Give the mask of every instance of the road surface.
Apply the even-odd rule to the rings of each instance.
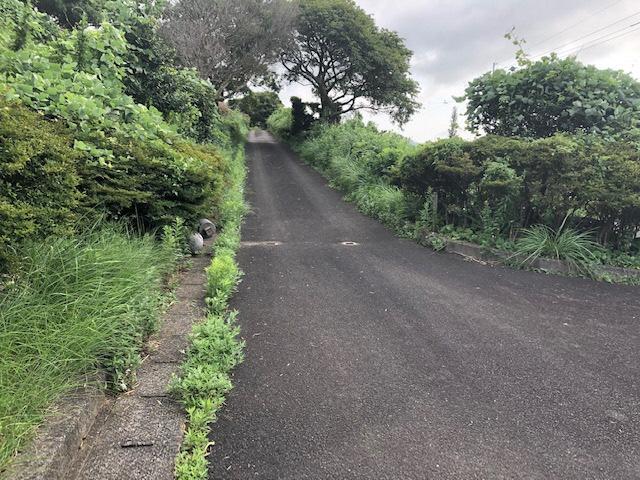
[[[325,184],[324,179],[265,133],[253,134],[247,152],[250,172],[247,190],[252,209],[244,227],[239,260],[246,275],[234,300],[247,344],[246,361],[235,371],[234,387],[212,433],[211,479],[623,479],[640,478],[640,375],[639,362],[640,289],[480,265],[449,254],[439,254],[393,235],[374,220],[364,217]]]

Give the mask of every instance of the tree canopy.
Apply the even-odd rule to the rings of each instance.
[[[176,50],[182,64],[195,68],[216,87],[220,98],[227,98],[246,90],[247,84],[252,82],[261,83],[270,82],[274,76],[268,68],[277,61],[281,51],[288,43],[296,10],[295,4],[287,0],[181,0],[169,6],[165,12],[165,20],[161,31]]]
[[[102,11],[104,7],[105,0],[35,0],[34,5],[41,11],[57,18],[62,26],[67,27],[72,27],[79,23],[84,16],[91,23],[97,24],[102,20],[103,16]]]
[[[279,108],[284,107],[276,92],[268,91],[264,92],[250,92],[241,98],[232,100],[229,102],[231,106],[238,109],[249,116],[252,125],[267,129],[267,119]]]
[[[487,73],[471,82],[466,90],[468,124],[472,131],[498,135],[532,137],[546,137],[558,132],[619,132],[638,124],[640,117],[640,83],[624,72],[599,69],[593,66],[585,65],[571,57],[563,59],[553,55],[534,62],[526,60],[521,63],[521,68],[510,72],[502,70]]]
[[[344,114],[351,111],[366,109],[386,112],[396,121],[401,124],[406,122],[419,106],[415,99],[419,86],[410,76],[409,70],[412,53],[396,33],[376,26],[373,19],[351,0],[301,0],[294,35],[295,42],[292,48],[285,50],[281,59],[289,80],[310,85],[320,100],[322,118],[329,121],[336,121]]]

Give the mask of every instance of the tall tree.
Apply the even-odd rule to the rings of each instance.
[[[376,26],[373,19],[352,0],[301,0],[294,36],[295,46],[283,53],[281,60],[289,80],[310,85],[320,100],[322,118],[327,121],[338,121],[341,115],[351,111],[364,109],[387,112],[396,121],[401,124],[406,122],[418,107],[415,97],[418,91],[417,83],[411,79],[409,70],[412,53],[396,33]]]
[[[453,138],[457,136],[459,126],[458,119],[458,113],[457,106],[454,106],[452,110],[452,116],[451,114],[450,124],[449,128],[448,133],[449,138]]]
[[[161,31],[176,50],[179,58],[185,66],[195,67],[202,76],[210,80],[217,89],[220,98],[227,98],[245,90],[249,83],[266,83],[274,78],[268,67],[278,61],[280,53],[289,41],[296,12],[296,5],[288,0],[181,0],[166,9],[164,24]]]

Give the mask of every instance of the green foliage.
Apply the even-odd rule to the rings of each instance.
[[[221,197],[224,173],[226,166],[224,160],[214,148],[180,141],[171,146],[161,141],[136,141],[123,138],[112,137],[92,144],[109,151],[115,157],[110,163],[104,164],[87,159],[81,166],[81,188],[86,197],[85,204],[89,211],[102,210],[111,218],[124,219],[144,229],[152,229],[172,222],[175,217],[181,217],[191,224],[204,215],[210,214]]]
[[[428,247],[432,249],[437,252],[445,250],[447,243],[446,238],[442,235],[436,233],[430,232],[423,232],[423,234],[417,238],[418,242],[423,246]]]
[[[73,143],[67,132],[56,122],[47,121],[41,116],[17,104],[0,100],[0,271],[5,271],[11,258],[15,259],[15,248],[30,238],[44,238],[54,235],[66,235],[73,232],[77,216],[77,207],[82,198],[78,188],[79,179],[75,167],[79,156],[72,148]]]
[[[540,223],[556,229],[568,215],[569,223],[596,230],[602,243],[624,249],[640,225],[640,169],[640,151],[628,142],[604,140],[595,136],[555,135],[551,137],[534,140],[488,136],[469,142],[457,139],[428,143],[417,154],[404,158],[397,170],[398,182],[402,187],[426,197],[428,192],[438,192],[438,215],[453,226],[472,227],[495,236],[513,234],[518,227],[527,227]]]
[[[135,3],[129,0],[98,2],[51,2],[69,30],[61,29],[50,17],[34,10],[28,2],[4,0],[0,3],[0,261],[14,260],[11,273],[0,290],[0,471],[30,436],[51,403],[81,380],[81,375],[99,369],[107,370],[112,390],[128,390],[133,383],[143,341],[155,327],[157,313],[163,302],[163,278],[174,269],[184,252],[184,225],[211,214],[231,225],[221,234],[227,248],[237,247],[240,221],[227,219],[244,211],[238,182],[244,179],[239,146],[247,134],[246,116],[232,111],[219,112],[211,84],[196,77],[195,72],[174,67],[171,52],[157,36],[155,19],[162,2]],[[194,395],[214,395],[228,389],[222,372],[213,383],[203,386],[196,370],[183,386]],[[212,419],[215,403],[206,399],[193,405],[192,423],[202,425],[202,416]],[[222,351],[218,368],[231,366],[230,347],[211,337],[207,352]],[[85,232],[81,226],[104,216],[124,220],[118,228],[110,224]],[[140,233],[162,226],[162,243]],[[83,8],[90,4],[98,7],[102,23],[89,25],[97,20]],[[188,438],[192,445],[202,441],[203,434],[193,431]],[[86,18],[69,16],[76,6],[86,11]],[[190,452],[205,452],[207,447],[200,444]],[[210,367],[201,367],[199,373],[210,374]],[[208,143],[200,146],[184,136]],[[194,349],[206,348],[195,340]],[[213,336],[213,328],[201,335]]]
[[[590,274],[591,266],[596,260],[596,252],[601,251],[601,246],[591,238],[588,232],[578,232],[570,228],[566,228],[563,224],[559,229],[555,230],[543,225],[536,225],[524,230],[515,245],[515,253],[521,259],[521,263],[527,265],[535,262],[538,258],[543,257],[566,261],[576,273]]]
[[[181,451],[176,458],[175,475],[178,480],[206,480],[208,473],[208,463],[206,459],[211,444],[208,439],[211,429],[210,425],[216,420],[216,412],[222,407],[226,393],[232,389],[232,384],[229,376],[231,369],[243,360],[244,342],[239,339],[239,329],[235,324],[236,312],[225,315],[209,315],[203,323],[195,327],[192,334],[192,343],[187,354],[187,360],[181,367],[181,375],[173,380],[171,388],[185,406],[189,424],[184,436]]]
[[[477,180],[481,170],[473,161],[466,147],[466,142],[459,138],[452,138],[426,144],[413,155],[405,157],[399,166],[398,173],[399,182],[405,188],[419,195],[425,195],[428,190],[438,193],[438,212],[446,222],[459,222],[471,215],[472,208],[469,190],[472,183]]]
[[[57,18],[60,24],[68,28],[76,26],[85,17],[90,23],[97,24],[101,22],[103,18],[103,14],[102,10],[104,6],[105,0],[35,0],[34,5],[40,11]]]
[[[293,119],[292,113],[292,109],[288,108],[280,108],[271,114],[267,120],[267,127],[269,131],[281,139],[286,139],[291,136]]]
[[[249,122],[248,117],[243,113],[232,110],[227,110],[222,112],[217,123],[212,128],[210,135],[210,141],[227,151],[231,151],[235,148],[244,143],[247,137],[249,130],[248,126]]]
[[[145,228],[160,227],[178,216],[189,222],[211,212],[221,195],[225,162],[213,147],[197,147],[182,140],[155,107],[146,108],[124,93],[126,82],[131,90],[148,88],[149,102],[158,101],[169,121],[179,124],[178,130],[195,139],[212,141],[222,149],[229,150],[244,140],[247,129],[244,116],[233,112],[221,116],[211,96],[214,88],[196,77],[193,71],[171,69],[164,64],[166,58],[154,46],[145,51],[145,42],[154,43],[153,16],[141,13],[126,2],[120,4],[110,3],[109,16],[115,23],[103,23],[98,27],[82,25],[74,30],[59,32],[54,41],[29,43],[19,51],[0,50],[0,75],[7,86],[6,96],[11,99],[17,98],[44,114],[62,119],[75,139],[74,148],[80,155],[77,168],[83,199],[84,214],[93,214],[94,209],[104,210],[110,218],[126,218],[131,224]],[[150,74],[166,72],[180,88],[162,91],[155,89]]]
[[[377,219],[390,228],[401,234],[405,234],[407,231],[408,216],[407,203],[404,192],[397,187],[380,183],[363,185],[352,193],[349,198],[354,201],[359,210],[363,213]]]
[[[174,258],[150,237],[133,236],[117,226],[106,224],[83,233],[77,238],[40,238],[25,243],[19,251],[20,267],[17,283],[6,286],[0,293],[0,432],[0,472],[19,448],[25,444],[45,414],[50,404],[81,381],[81,375],[103,367],[109,371],[112,389],[127,390],[133,383],[133,368],[140,360],[138,352],[144,338],[155,328],[157,316],[162,303],[162,277],[173,268]]]
[[[372,123],[364,124],[361,118],[356,118],[338,125],[318,125],[311,133],[310,138],[301,143],[298,149],[302,157],[312,165],[323,171],[328,169],[334,159],[343,158],[349,162],[357,164],[365,175],[374,178],[388,175],[398,161],[413,152],[414,148],[407,139],[397,134],[379,131]]]
[[[177,263],[181,262],[185,257],[189,251],[187,239],[189,231],[185,224],[184,220],[180,217],[176,217],[173,223],[165,225],[162,230],[162,235],[161,240],[163,249],[170,258],[174,258]]]
[[[245,210],[243,197],[245,174],[243,151],[239,149],[232,159],[229,172],[229,186],[221,207],[221,217],[222,234],[217,237],[214,247],[214,257],[207,271],[207,291],[210,313],[203,323],[193,328],[186,362],[181,366],[181,375],[172,381],[172,389],[186,407],[189,424],[185,434],[181,450],[176,459],[175,473],[177,480],[206,480],[208,473],[207,455],[210,444],[209,440],[210,426],[216,419],[216,413],[223,404],[225,395],[232,387],[229,375],[231,370],[243,360],[244,342],[239,339],[240,330],[236,325],[237,312],[227,312],[228,301],[240,278],[240,272],[235,260],[235,252],[240,245],[239,230]]]
[[[506,136],[547,137],[559,132],[574,132],[615,133],[637,125],[640,118],[640,83],[622,71],[604,70],[582,64],[574,58],[561,59],[554,55],[535,62],[526,62],[518,69],[512,72],[501,70],[488,73],[470,82],[464,97],[468,101],[467,114],[469,126],[473,131]]]
[[[352,0],[305,0],[300,2],[295,34],[295,47],[285,51],[281,58],[289,79],[311,85],[321,104],[321,118],[332,123],[338,121],[341,115],[353,110],[365,108],[387,112],[400,124],[405,123],[419,106],[415,100],[418,90],[417,83],[410,78],[409,70],[412,53],[396,33],[376,26],[374,20]]]
[[[426,143],[417,149],[400,136],[381,132],[357,118],[341,124],[314,126],[305,138],[295,138],[291,141],[304,160],[327,176],[331,185],[347,193],[347,199],[355,202],[361,211],[378,219],[402,235],[411,235],[437,249],[442,247],[440,239],[447,237],[506,250],[514,250],[513,242],[521,229],[541,224],[556,232],[564,221],[570,232],[597,232],[600,244],[609,248],[609,254],[594,253],[596,261],[635,265],[638,252],[636,237],[640,224],[640,137],[630,132],[621,140],[604,139],[600,136],[560,134],[540,139],[487,136],[469,142],[457,137]]]
[[[283,105],[279,98],[277,93],[269,91],[263,92],[254,92],[252,91],[239,99],[230,100],[230,106],[239,110],[249,116],[251,125],[263,128],[267,128],[267,120],[275,111],[283,107]]]
[[[207,303],[213,312],[218,313],[223,310],[232,294],[234,293],[237,283],[240,277],[240,272],[236,264],[233,252],[225,249],[218,252],[207,269]]]
[[[293,96],[291,99],[292,108],[291,109],[292,114],[291,133],[294,136],[300,135],[310,129],[314,121],[313,114],[308,112],[309,104],[304,102],[298,97]]]

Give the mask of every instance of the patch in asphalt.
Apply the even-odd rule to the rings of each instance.
[[[267,247],[276,246],[282,245],[282,242],[276,241],[245,241],[241,242],[241,247],[246,247],[263,246]]]

